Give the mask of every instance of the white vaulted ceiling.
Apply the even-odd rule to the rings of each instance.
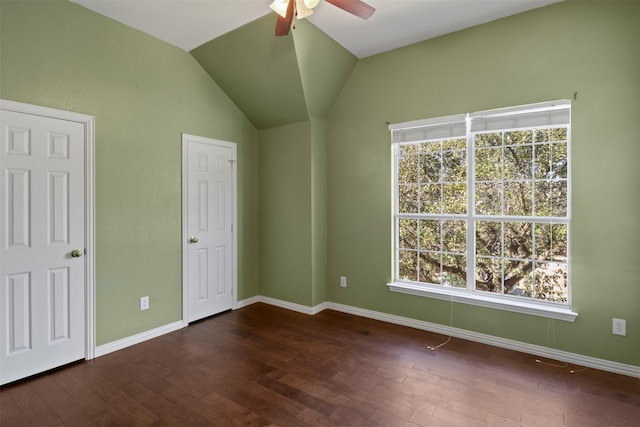
[[[377,10],[369,20],[362,20],[324,1],[317,6],[309,21],[356,56],[362,58],[494,20],[561,1],[557,0],[364,0]],[[268,14],[272,14],[275,29],[276,14],[268,7],[272,0],[70,0],[73,2],[188,51]]]

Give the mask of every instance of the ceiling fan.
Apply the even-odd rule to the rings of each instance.
[[[279,14],[277,21],[275,35],[278,36],[284,36],[288,35],[295,15],[299,19],[305,18],[313,13],[313,8],[316,7],[320,0],[274,0],[270,7]],[[363,19],[368,19],[375,11],[376,9],[360,0],[325,0],[328,2],[354,15]]]

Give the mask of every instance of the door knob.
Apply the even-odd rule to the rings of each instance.
[[[190,243],[196,243],[198,242],[198,238],[196,237],[191,237],[190,239]]]
[[[83,253],[81,250],[75,249],[71,251],[71,257],[81,257]]]

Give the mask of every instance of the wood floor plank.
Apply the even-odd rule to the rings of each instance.
[[[64,424],[75,423],[83,423],[87,422],[92,418],[92,414],[84,409],[74,398],[67,393],[65,387],[62,387],[49,376],[43,376],[31,383],[33,390],[48,406],[60,419]]]
[[[0,400],[2,404],[0,412],[5,412],[5,410],[13,414],[18,414],[13,416],[11,420],[3,420],[3,425],[7,424],[22,425],[45,426],[49,425],[54,426],[65,425],[57,415],[35,391],[31,385],[41,379],[36,378],[30,381],[22,381],[14,386],[9,396],[3,396]],[[6,394],[4,387],[0,394]]]
[[[191,426],[202,425],[206,425],[209,421],[198,413],[196,409],[196,404],[188,407],[182,406],[158,394],[151,389],[136,381],[132,381],[122,386],[122,391],[132,398],[138,403],[146,408],[154,408],[154,415],[159,418],[159,423],[165,425],[187,425]]]
[[[173,425],[244,426],[371,426],[400,427],[431,426],[588,427],[592,426],[637,427],[640,416],[640,379],[575,366],[555,367],[537,362],[534,356],[453,338],[435,352],[426,348],[445,342],[448,337],[328,310],[310,316],[262,304],[254,305],[198,322],[191,326],[87,362],[76,364],[0,388],[0,425],[133,426]]]

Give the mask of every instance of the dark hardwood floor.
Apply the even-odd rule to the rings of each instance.
[[[90,361],[82,362],[4,387],[0,391],[0,425],[87,426],[155,425],[210,426],[260,425],[297,426],[556,426],[640,426],[640,379],[593,370],[569,374],[580,367],[559,368],[538,364],[533,356],[456,339],[436,351],[428,351],[427,346],[441,344],[447,337],[332,311],[309,316],[262,304],[257,304],[191,325],[190,327]]]

